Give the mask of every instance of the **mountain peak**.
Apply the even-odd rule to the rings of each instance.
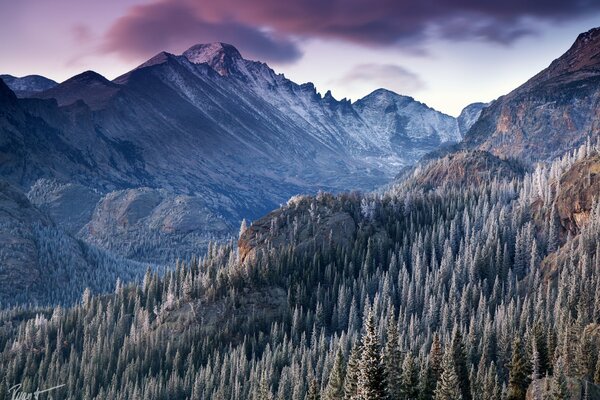
[[[243,59],[243,58],[239,51],[232,45],[220,42],[213,42],[215,43],[202,44],[198,44],[191,47],[183,53],[183,56],[187,58],[190,62],[197,64],[205,63],[212,67],[218,73],[223,76],[229,75],[236,61]]]
[[[12,90],[9,87],[3,80],[4,79],[0,78],[0,104],[7,102],[13,102],[16,100],[16,96]]]
[[[88,70],[84,72],[74,76],[70,78],[61,84],[79,82],[85,83],[98,82],[106,84],[110,84],[109,80],[100,74],[94,71]]]
[[[21,77],[17,77],[10,75],[0,75],[0,77],[8,87],[18,95],[26,95],[47,90],[57,85],[58,83],[45,77],[38,75],[29,75]]]
[[[518,89],[529,89],[544,82],[554,84],[580,80],[600,74],[600,26],[580,34],[568,51],[551,63],[549,67],[539,73]]]
[[[586,32],[580,34],[577,38],[575,44],[580,43],[586,45],[590,43],[591,42],[592,44],[597,43],[600,39],[600,27],[595,27],[597,28],[593,28]]]

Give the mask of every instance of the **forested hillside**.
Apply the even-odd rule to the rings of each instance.
[[[206,257],[175,268],[162,277],[149,271],[140,286],[118,286],[114,294],[95,298],[85,293],[79,305],[71,309],[16,309],[2,312],[0,319],[0,398],[8,398],[7,387],[22,381],[24,390],[65,384],[53,395],[89,399],[439,399],[591,399],[600,397],[600,204],[586,194],[570,209],[563,201],[590,185],[578,185],[573,176],[597,183],[599,146],[589,143],[549,164],[540,164],[528,171],[476,153],[432,161],[381,194],[324,194],[293,197],[286,205],[240,231],[239,244],[211,245]],[[493,164],[493,171],[469,182],[437,178],[444,164],[461,171]]]

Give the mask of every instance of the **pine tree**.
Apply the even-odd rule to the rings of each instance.
[[[401,354],[398,341],[398,332],[395,319],[391,318],[388,322],[387,333],[387,340],[383,355],[386,380],[386,390],[389,400],[399,400],[401,397],[401,386],[402,382],[401,369]]]
[[[455,371],[458,377],[462,399],[465,400],[472,400],[470,384],[469,371],[467,366],[466,355],[462,338],[462,336],[459,329],[456,329],[453,336],[452,345],[452,354],[455,365]]]
[[[379,340],[379,336],[376,329],[372,312],[371,310],[365,320],[364,333],[362,340],[362,355],[359,367],[357,394],[357,399],[362,400],[381,400],[386,399],[384,369],[381,357],[381,350]]]
[[[306,400],[320,400],[320,390],[319,385],[317,379],[313,377],[310,382],[306,398]]]
[[[565,375],[564,376],[563,364],[562,359],[559,359],[554,369],[554,374],[551,381],[550,386],[550,400],[566,400],[570,399],[570,396]]]
[[[522,347],[520,338],[516,337],[513,342],[512,349],[512,357],[510,365],[510,369],[508,391],[508,395],[507,400],[524,400],[526,395],[527,390],[530,381],[526,361]]]
[[[344,382],[345,374],[344,357],[341,348],[338,348],[335,359],[334,364],[330,373],[327,385],[323,396],[324,400],[344,400]]]
[[[405,400],[417,400],[419,392],[418,372],[418,367],[410,353],[408,353],[405,358],[402,367],[402,379],[401,390],[402,394],[401,398]]]
[[[263,371],[258,389],[257,400],[272,400],[273,398],[270,388],[266,373],[264,372]]]
[[[355,343],[352,349],[350,354],[349,359],[346,370],[344,381],[344,400],[353,400],[357,398],[358,390],[358,383],[360,371],[360,363],[362,356],[362,347],[360,343]]]
[[[245,218],[241,221],[238,237],[239,238],[241,238],[243,234],[247,231],[248,227],[247,226],[247,222]]]
[[[429,368],[432,372],[432,376],[435,382],[440,378],[442,371],[443,354],[441,342],[438,334],[436,333],[434,336],[430,352],[429,361]]]
[[[435,400],[464,400],[461,393],[460,382],[455,370],[455,363],[451,348],[447,348],[444,354],[442,364],[442,372],[435,390]]]

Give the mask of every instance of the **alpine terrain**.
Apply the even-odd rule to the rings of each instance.
[[[91,70],[45,90],[17,94],[0,82],[0,189],[0,300],[5,307],[0,311],[0,400],[51,387],[53,398],[117,399],[352,400],[600,400],[600,27],[581,34],[566,53],[519,88],[487,104],[473,103],[456,120],[410,98],[380,89],[355,102],[320,95],[312,84],[297,85],[260,62],[245,60],[233,46],[217,43],[194,46],[179,56],[163,52],[111,82]]]

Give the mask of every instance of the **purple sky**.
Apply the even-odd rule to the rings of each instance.
[[[225,0],[213,1],[173,0],[22,0],[16,1],[0,0],[0,52],[0,72],[19,76],[36,73],[61,81],[83,70],[92,69],[110,78],[118,76],[162,50],[178,53],[195,43],[222,41],[235,45],[245,57],[264,61],[297,82],[313,81],[321,92],[331,89],[335,97],[356,99],[381,86],[411,96],[454,116],[467,104],[476,101],[488,101],[509,91],[546,66],[568,48],[578,34],[595,26],[600,20],[600,1],[582,0],[493,0],[298,0]]]

